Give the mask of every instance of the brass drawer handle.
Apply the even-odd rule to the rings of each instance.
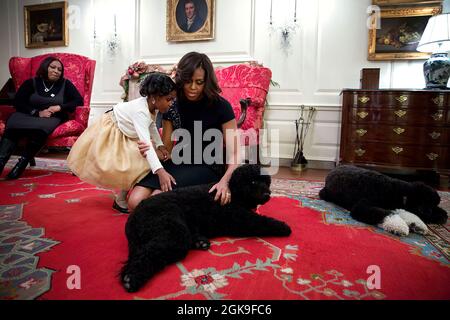
[[[365,119],[369,114],[368,112],[363,111],[356,114],[362,119]]]
[[[437,159],[438,157],[439,159],[439,155],[434,153],[430,153],[426,155],[431,161],[433,161]]]
[[[404,150],[403,148],[399,147],[394,147],[393,146],[392,151],[398,155],[399,154],[403,152]]]
[[[408,112],[403,110],[399,110],[394,112],[396,116],[400,118],[404,117],[407,113]]]
[[[356,155],[360,157],[362,157],[366,152],[366,151],[360,148],[356,150],[355,151]]]
[[[406,130],[402,128],[394,128],[393,130],[396,134],[400,135],[404,133]]]
[[[366,96],[362,96],[364,97],[361,97],[357,100],[363,104],[365,104],[370,101],[370,98]]]
[[[436,121],[438,121],[442,119],[443,117],[443,112],[441,111],[438,112],[430,116]]]
[[[356,131],[356,132],[359,137],[363,137],[368,131],[363,129],[359,129],[357,130]]]
[[[443,106],[444,102],[444,96],[439,96],[433,99],[432,100],[435,105],[439,106]]]
[[[406,103],[404,102],[408,101],[408,97],[404,95],[397,97],[396,100],[401,103]]]
[[[429,135],[433,140],[437,140],[439,137],[440,139],[441,133],[435,132],[430,133]]]

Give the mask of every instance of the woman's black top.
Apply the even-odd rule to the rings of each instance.
[[[44,88],[44,80],[39,77],[34,78],[36,87],[36,91],[40,96],[49,98],[58,94],[62,88],[65,81],[63,102],[61,105],[61,111],[54,114],[53,116],[59,118],[64,121],[68,119],[68,114],[74,112],[76,107],[83,105],[83,98],[70,80],[66,79],[60,79],[54,83],[46,82]],[[34,116],[39,117],[39,112],[46,109],[55,103],[48,102],[37,105],[30,103],[30,98],[35,92],[33,78],[25,81],[20,87],[15,96],[14,105],[17,111],[23,113]],[[45,86],[46,87],[51,90],[45,93]]]
[[[178,101],[176,108],[178,111],[181,127],[189,132],[191,139],[190,150],[191,148],[191,164],[200,164],[198,160],[204,157],[199,156],[200,149],[202,153],[205,149],[212,141],[204,141],[203,136],[206,131],[210,129],[216,129],[222,132],[222,125],[236,118],[235,117],[231,104],[225,99],[221,97],[209,104],[206,97],[198,101],[194,102],[183,99]],[[171,121],[170,114],[168,113],[163,114],[163,119]],[[195,124],[197,121],[197,130]],[[201,145],[196,146],[199,142]],[[178,143],[182,143],[181,139]]]
[[[177,183],[174,188],[184,187],[194,185],[214,183],[218,182],[222,177],[226,169],[224,159],[221,160],[222,164],[218,163],[209,164],[204,162],[199,151],[204,151],[205,147],[209,145],[212,141],[206,141],[200,142],[200,147],[196,150],[194,145],[196,141],[194,136],[198,135],[202,136],[208,129],[216,129],[222,132],[222,125],[236,118],[229,102],[220,97],[209,105],[206,98],[196,102],[192,102],[184,100],[177,101],[175,108],[178,112],[170,112],[163,114],[163,119],[170,121],[179,121],[181,129],[185,129],[189,132],[191,144],[186,147],[191,149],[191,154],[192,158],[190,163],[174,164],[171,160],[162,163],[166,171],[174,177]],[[136,185],[156,190],[154,189],[160,189],[159,178],[151,172],[146,176]],[[201,122],[201,130],[195,132],[195,122]],[[196,162],[194,155],[197,151],[197,157],[200,155],[201,163]],[[175,147],[184,143],[180,140]],[[220,140],[221,145],[223,148],[223,139]],[[178,128],[178,124],[174,124],[174,128]],[[171,156],[174,157],[174,151]]]

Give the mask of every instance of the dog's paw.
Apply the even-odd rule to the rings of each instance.
[[[205,237],[201,236],[196,236],[194,240],[193,241],[193,249],[200,250],[207,250],[210,248],[211,244],[209,240]]]
[[[415,223],[411,223],[413,224],[409,225],[410,231],[411,231],[418,234],[425,235],[428,233],[428,229],[426,225],[416,225]]]
[[[290,227],[285,223],[281,221],[280,222],[280,226],[279,224],[278,231],[280,236],[288,236],[290,235],[292,231]]]
[[[137,292],[143,284],[139,281],[139,277],[132,273],[130,269],[131,268],[124,267],[122,270],[121,275],[120,273],[121,282],[125,290],[130,293]]]
[[[122,284],[126,291],[130,293],[137,292],[139,288],[139,285],[138,287],[134,278],[131,274],[123,274],[122,277]]]
[[[410,231],[419,234],[424,235],[428,233],[428,229],[425,223],[416,215],[412,213],[402,209],[398,209],[394,211],[394,213],[399,215],[405,222],[408,226]]]
[[[127,274],[123,276],[122,283],[124,287],[127,291],[128,292],[135,292],[137,291],[135,287],[133,286],[132,279],[130,275]]]
[[[378,225],[381,228],[389,232],[399,236],[408,236],[409,234],[409,228],[406,222],[401,218],[399,214],[394,214],[385,217],[382,223]]]

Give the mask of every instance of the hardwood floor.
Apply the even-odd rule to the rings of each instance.
[[[308,169],[305,170],[301,172],[296,172],[287,167],[280,167],[278,173],[273,176],[274,178],[283,179],[291,179],[304,180],[321,181],[325,181],[325,178],[330,171],[330,170]]]

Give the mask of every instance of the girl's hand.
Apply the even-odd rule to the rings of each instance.
[[[150,144],[145,143],[147,142],[138,141],[138,147],[139,151],[143,157],[146,157],[147,151],[150,150]]]
[[[172,182],[175,186],[176,184],[176,182],[174,178],[163,168],[160,169],[156,171],[156,173],[158,176],[160,184],[161,190],[162,192],[171,191],[172,189]]]
[[[228,187],[228,183],[221,180],[210,189],[209,192],[210,193],[216,190],[216,194],[214,200],[216,201],[220,200],[221,205],[225,205],[231,202],[231,195],[230,191]]]

